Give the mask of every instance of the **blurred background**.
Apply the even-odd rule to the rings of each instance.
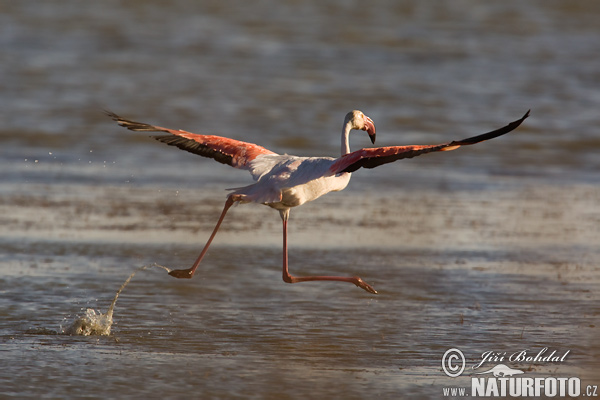
[[[595,181],[600,164],[598,106],[599,50],[597,19],[600,7],[586,2],[458,2],[451,5],[422,2],[259,2],[106,2],[85,5],[79,2],[22,2],[2,4],[0,68],[3,76],[0,97],[1,136],[11,179],[33,179],[35,168],[55,171],[64,180],[96,169],[88,161],[106,163],[112,176],[112,161],[120,163],[119,171],[142,164],[138,158],[169,164],[181,159],[184,165],[204,167],[192,157],[186,157],[133,134],[115,128],[101,113],[103,107],[128,117],[165,126],[234,137],[261,144],[276,151],[312,155],[336,155],[343,116],[351,109],[359,108],[376,120],[380,145],[434,143],[486,131],[514,120],[531,108],[532,116],[517,134],[465,156],[435,156],[409,163],[470,169],[494,169],[499,173]],[[374,172],[371,178],[410,167],[402,165]],[[369,145],[363,137],[352,139],[354,149]],[[154,169],[147,160],[143,168]],[[38,166],[28,165],[38,159]]]
[[[6,358],[21,371],[4,390],[6,396],[38,396],[48,380],[63,382],[49,396],[72,393],[87,384],[106,396],[176,396],[192,392],[228,398],[253,392],[259,398],[304,398],[312,394],[305,384],[328,397],[361,398],[409,393],[414,397],[438,396],[444,377],[438,362],[446,347],[461,345],[475,358],[484,351],[553,345],[572,352],[572,363],[555,373],[578,374],[597,366],[598,264],[600,156],[600,3],[585,1],[317,1],[83,1],[3,2],[0,6],[0,254],[0,298],[6,323],[0,331]],[[359,274],[383,293],[375,299],[347,286],[283,285],[280,276],[280,217],[267,207],[243,206],[232,210],[205,263],[206,276],[184,283],[147,273],[123,293],[112,340],[93,341],[24,335],[31,327],[57,328],[62,319],[88,306],[102,308],[130,271],[147,262],[184,266],[194,260],[217,218],[226,194],[224,189],[251,183],[247,173],[183,152],[117,126],[102,113],[105,108],[129,119],[200,133],[221,135],[259,144],[279,153],[337,157],[343,118],[351,109],[360,109],[376,121],[378,146],[441,143],[490,131],[533,111],[522,126],[508,136],[454,152],[429,155],[355,173],[347,189],[291,212],[291,273]],[[142,372],[156,378],[150,388],[124,382],[124,375],[141,382],[142,373],[116,354],[138,357]],[[82,365],[104,366],[103,386],[94,386]],[[170,376],[182,364],[212,378],[199,384],[191,375]],[[362,132],[351,137],[352,150],[372,145]],[[529,371],[547,374],[551,366],[540,366]],[[345,382],[344,389],[332,388],[331,381]],[[360,353],[358,358],[347,355],[348,347]]]

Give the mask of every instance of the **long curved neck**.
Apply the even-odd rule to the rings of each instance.
[[[341,139],[341,155],[343,156],[350,153],[349,138],[349,134],[352,128],[352,126],[351,121],[345,121],[343,128]]]

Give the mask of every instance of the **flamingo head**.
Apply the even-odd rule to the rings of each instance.
[[[367,132],[372,143],[374,144],[376,136],[376,131],[374,123],[372,119],[367,116],[362,112],[358,110],[353,110],[346,115],[345,122],[346,124],[350,124],[350,129],[363,130]]]

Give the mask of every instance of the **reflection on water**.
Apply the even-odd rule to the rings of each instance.
[[[500,4],[465,1],[443,4],[420,1],[353,3],[343,1],[305,2],[115,2],[98,3],[14,2],[0,6],[0,73],[6,78],[0,84],[1,149],[0,212],[0,339],[3,363],[1,398],[82,397],[81,387],[93,398],[180,398],[192,395],[207,398],[436,398],[444,386],[468,384],[444,377],[439,360],[448,347],[461,348],[473,363],[482,352],[548,348],[571,352],[565,364],[510,364],[532,376],[578,376],[598,384],[598,269],[600,102],[596,89],[600,60],[599,4],[584,2],[505,1]],[[228,188],[249,184],[249,176],[119,128],[102,114],[103,107],[144,122],[252,141],[276,151],[306,155],[335,155],[339,150],[339,132],[345,112],[358,107],[376,120],[379,145],[440,143],[488,131],[515,119],[531,107],[532,115],[518,131],[494,141],[449,153],[425,156],[354,174],[349,188],[292,211],[290,226],[290,267],[293,274],[359,275],[379,289],[378,297],[335,282],[286,285],[281,280],[281,225],[278,215],[264,206],[240,206],[231,211],[196,277],[187,282],[163,274],[140,274],[121,299],[110,336],[59,336],[60,324],[78,319],[73,310],[105,310],[123,277],[140,265],[164,264],[172,268],[189,267],[217,219]],[[353,149],[371,145],[362,135],[350,138]]]

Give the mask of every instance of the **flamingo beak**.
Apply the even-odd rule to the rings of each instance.
[[[372,119],[366,116],[365,117],[364,122],[364,126],[363,130],[367,132],[372,143],[373,144],[375,143],[376,135],[376,131],[374,123]]]

